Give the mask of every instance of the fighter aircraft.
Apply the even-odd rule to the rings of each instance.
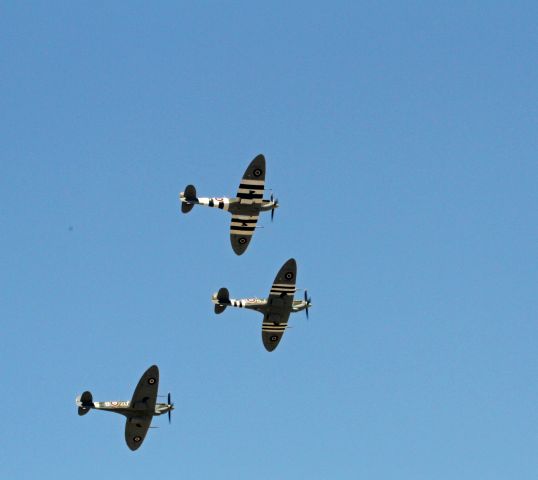
[[[230,236],[232,247],[237,256],[243,254],[246,250],[256,227],[260,212],[271,211],[271,221],[274,216],[274,210],[279,207],[278,200],[274,200],[272,193],[269,199],[263,199],[265,180],[265,157],[261,154],[254,158],[246,170],[241,181],[236,198],[206,198],[198,197],[194,185],[189,185],[180,193],[181,209],[183,213],[188,213],[195,205],[199,205],[226,210],[232,214]]]
[[[256,310],[264,315],[262,326],[262,341],[267,351],[273,351],[279,343],[286,329],[290,313],[304,310],[308,318],[308,310],[311,305],[311,301],[305,289],[304,300],[294,300],[297,267],[295,259],[292,258],[285,262],[276,276],[267,299],[258,298],[238,299],[230,299],[228,289],[222,288],[212,296],[212,301],[215,305],[214,309],[216,314],[222,313],[228,306]]]
[[[81,416],[86,414],[92,409],[108,411],[120,414],[126,416],[125,435],[125,439],[128,446],[133,451],[138,449],[142,443],[150,426],[153,416],[161,415],[168,412],[169,423],[171,420],[171,411],[175,408],[171,400],[170,392],[168,395],[168,403],[156,403],[159,380],[159,371],[157,365],[152,365],[141,377],[130,401],[116,401],[94,402],[91,392],[86,391],[76,398],[76,404],[78,407],[78,414]]]

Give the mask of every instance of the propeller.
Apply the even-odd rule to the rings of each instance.
[[[168,393],[167,400],[168,400],[168,404],[171,408],[168,411],[168,415],[169,423],[171,423],[171,410],[173,409],[174,405],[175,404],[171,403],[171,395],[172,394]]]
[[[275,208],[278,206],[278,199],[275,200],[272,210],[271,208],[271,221],[273,221],[274,217]],[[273,204],[273,195],[271,192],[270,200]]]
[[[304,300],[306,304],[305,311],[307,319],[309,318],[309,307],[311,304],[311,298],[309,298],[306,289],[304,292]]]

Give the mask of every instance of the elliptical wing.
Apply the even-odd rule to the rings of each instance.
[[[125,439],[128,446],[131,450],[135,450],[140,447],[145,437],[150,426],[155,409],[159,380],[159,371],[158,366],[154,365],[147,369],[140,379],[136,387],[131,400],[130,407],[137,412],[127,418],[125,430]]]
[[[265,179],[265,169],[266,167],[264,155],[260,154],[254,158],[247,168],[243,176],[237,192],[237,197],[240,201],[241,205],[255,207],[262,204],[264,191]],[[259,211],[254,210],[246,214],[232,214],[230,233],[231,244],[234,251],[237,255],[243,254],[247,249],[255,230],[259,215]]]
[[[273,283],[268,299],[268,308],[263,320],[262,329],[262,340],[265,347],[268,351],[273,351],[278,345],[287,327],[287,324],[292,308],[296,282],[297,268],[296,261],[292,258],[287,261],[280,269]]]

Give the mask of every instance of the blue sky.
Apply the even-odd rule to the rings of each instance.
[[[538,8],[535,2],[413,2],[267,2],[113,2],[4,2],[0,17],[1,244],[2,388],[3,434],[0,463],[1,478],[213,478],[535,479],[538,472],[537,361],[537,167],[538,71],[536,57]],[[232,196],[249,161],[260,152],[267,156],[267,181],[282,203],[271,225],[267,215],[246,254],[236,258],[229,245],[227,213],[199,208],[183,216],[176,195],[190,182],[205,196]],[[261,316],[232,309],[216,317],[209,296],[223,285],[236,297],[265,296],[280,265],[291,256],[298,260],[298,286],[307,287],[313,299],[310,322],[298,313],[275,353],[266,353],[260,339]],[[89,388],[97,400],[129,399],[141,373],[154,362],[160,366],[162,394],[171,391],[176,405],[171,426],[158,417],[142,448],[133,454],[123,442],[123,418],[100,411],[77,417],[74,396]]]

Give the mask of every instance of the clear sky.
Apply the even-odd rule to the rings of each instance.
[[[0,9],[1,262],[0,269],[2,439],[0,443],[0,477],[22,479],[170,478],[291,479],[536,479],[538,472],[537,359],[538,155],[538,5],[535,1],[357,2],[7,2]],[[192,182],[201,196],[233,196],[245,167],[258,152],[267,158],[267,185],[275,190],[281,205],[272,224],[266,214],[245,256],[235,257],[229,243],[229,214],[199,207],[182,216],[176,195]],[[209,296],[223,285],[236,297],[265,296],[281,263],[292,256],[298,261],[298,286],[307,287],[314,305],[308,322],[302,312],[291,317],[291,328],[273,354],[263,350],[260,314],[231,309],[216,317]],[[165,418],[156,418],[142,448],[133,454],[124,444],[124,418],[100,411],[77,417],[74,396],[89,388],[97,400],[128,400],[143,370],[155,362],[161,368],[161,394],[170,391],[176,404],[171,427]]]

